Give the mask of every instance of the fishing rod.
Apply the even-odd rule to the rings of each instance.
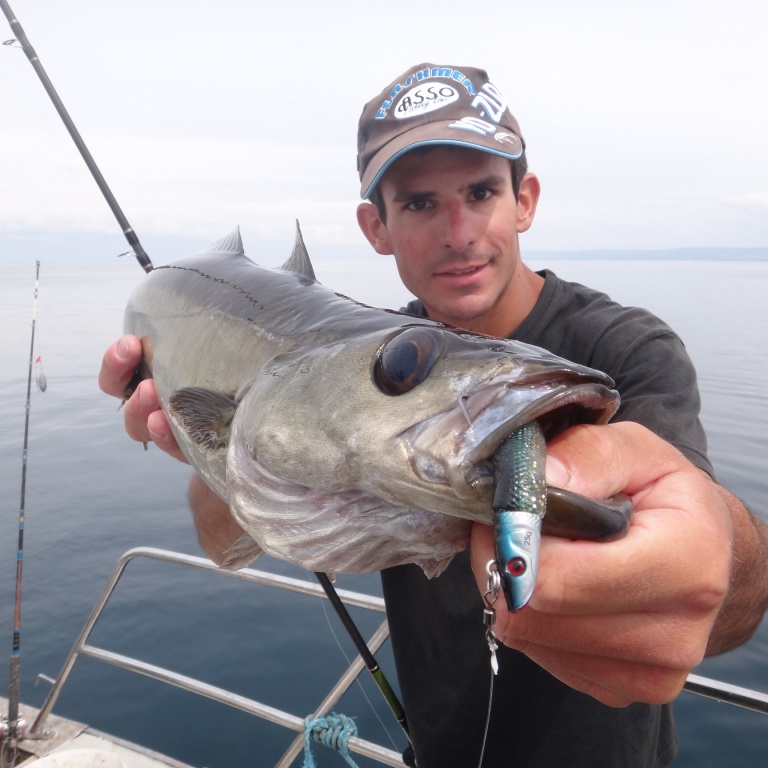
[[[2,739],[4,728],[0,728],[0,738],[2,745],[0,752],[0,765],[4,768],[15,765],[18,741],[22,733],[23,720],[19,717],[20,689],[20,664],[21,660],[20,645],[22,574],[23,566],[23,547],[25,520],[25,498],[28,455],[28,445],[32,374],[33,368],[37,302],[39,281],[40,261],[36,261],[36,274],[35,278],[27,388],[26,396],[24,437],[23,444],[20,507],[18,522],[18,539],[12,651],[10,661],[7,738]]]
[[[320,572],[313,572],[320,584],[367,668],[373,678],[409,742],[409,746],[403,754],[403,760],[406,766],[415,766],[410,733],[407,722],[405,712],[397,696],[366,643],[327,574]]]
[[[147,273],[153,269],[152,263],[110,189],[62,102],[25,33],[6,0],[0,0],[0,6],[10,25],[12,30],[43,85],[79,151],[117,221],[138,262]]]

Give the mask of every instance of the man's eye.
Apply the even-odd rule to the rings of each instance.
[[[472,200],[479,201],[485,200],[491,197],[493,193],[489,188],[485,188],[478,189],[472,190],[471,195]]]
[[[429,206],[429,202],[425,199],[418,199],[410,201],[406,206],[408,210],[417,211],[426,210]]]

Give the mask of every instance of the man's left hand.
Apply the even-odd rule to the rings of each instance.
[[[716,484],[670,445],[636,423],[620,423],[603,426],[579,426],[568,431],[548,445],[547,482],[598,500],[622,491],[632,498],[635,517],[625,538],[607,544],[542,537],[537,585],[530,603],[517,614],[508,613],[502,596],[495,604],[497,617],[494,630],[501,643],[522,652],[563,682],[611,706],[624,706],[633,702],[662,703],[675,699],[690,672],[704,657],[712,628],[728,593],[732,550],[731,513]],[[486,525],[474,524],[471,541],[472,567],[482,593],[487,583],[486,564],[494,559],[492,530]]]

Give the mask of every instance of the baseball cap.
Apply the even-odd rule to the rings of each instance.
[[[434,145],[453,145],[474,148],[513,160],[522,156],[525,146],[518,123],[509,110],[506,101],[497,87],[491,83],[485,70],[472,67],[459,68],[423,63],[408,70],[387,86],[380,94],[365,105],[358,125],[358,153],[357,162],[361,183],[361,197],[366,200],[391,163],[404,153],[416,147]]]

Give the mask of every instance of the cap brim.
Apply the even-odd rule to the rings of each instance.
[[[414,148],[428,146],[455,146],[471,148],[513,160],[522,156],[524,149],[523,141],[517,134],[506,130],[498,130],[492,134],[482,134],[455,128],[456,120],[419,126],[399,136],[384,147],[371,158],[361,179],[361,199],[368,199],[372,191],[391,164],[401,156]]]

